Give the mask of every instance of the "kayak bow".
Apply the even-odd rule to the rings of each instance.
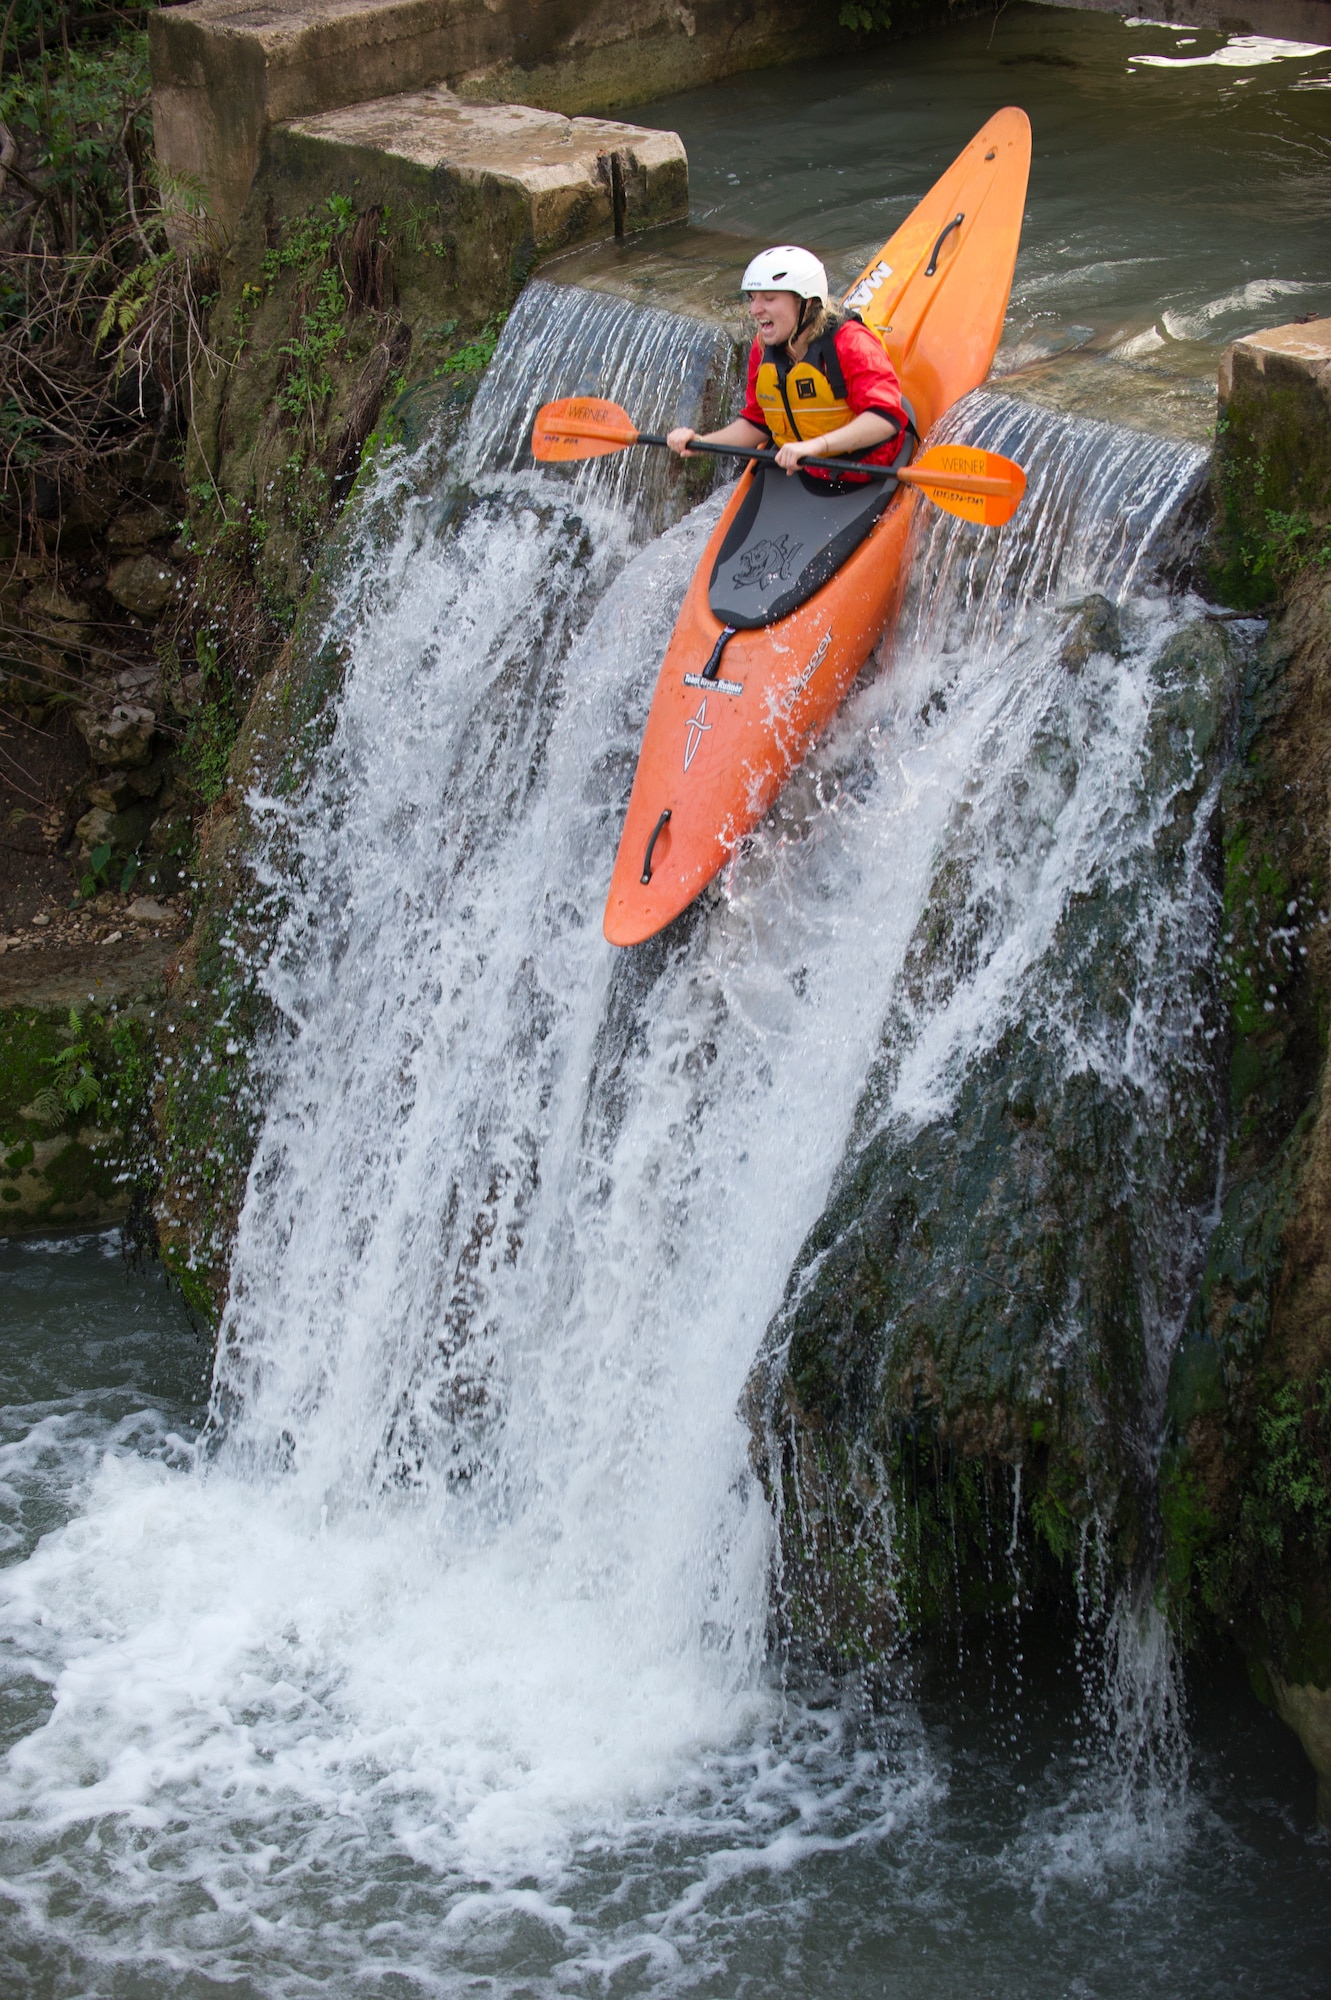
[[[759,465],[745,470],[707,545],[679,616],[658,678],[609,891],[603,930],[611,943],[626,946],[650,939],[692,902],[756,825],[837,708],[897,610],[917,489],[907,482],[832,483]],[[884,341],[923,436],[960,396],[984,381],[1000,339],[1018,247],[1030,158],[1030,127],[1024,111],[1008,107],[986,124],[857,279],[844,300]],[[985,453],[951,444],[927,453],[928,469],[959,504],[950,509],[982,524],[1000,502],[960,486],[986,477]],[[584,442],[582,455],[625,448],[638,436],[619,410],[601,444]]]

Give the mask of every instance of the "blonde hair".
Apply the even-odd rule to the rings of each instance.
[[[803,301],[806,305],[811,303],[815,304],[815,310],[803,323],[797,335],[791,338],[807,338],[811,342],[830,332],[834,332],[841,323],[842,316],[836,308],[816,301]]]

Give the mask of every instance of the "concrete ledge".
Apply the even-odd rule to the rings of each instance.
[[[66,1012],[70,1007],[125,1008],[156,1003],[164,996],[172,963],[180,949],[179,940],[155,938],[113,946],[54,946],[40,951],[8,954],[0,961],[0,1007]]]
[[[571,118],[521,105],[475,106],[441,87],[359,104],[288,122],[275,130],[269,146],[286,147],[291,139],[349,154],[349,168],[368,154],[380,156],[380,173],[401,166],[404,180],[419,183],[421,197],[447,198],[448,184],[495,195],[497,211],[510,207],[506,197],[517,195],[525,222],[523,234],[529,253],[538,255],[680,219],[688,211],[688,169],[683,144],[675,134],[600,119]]]
[[[157,157],[165,168],[201,183],[215,221],[229,232],[241,212],[269,126],[445,82],[470,98],[515,100],[572,113],[645,99],[765,63],[804,58],[847,38],[823,0],[748,0],[741,10],[722,0],[567,0],[557,8],[535,0],[266,0],[194,0],[153,13],[149,22]]]
[[[1223,409],[1233,398],[1236,382],[1258,378],[1284,379],[1293,385],[1315,387],[1331,413],[1331,319],[1294,323],[1258,332],[1232,344],[1222,356],[1219,374],[1219,399]]]

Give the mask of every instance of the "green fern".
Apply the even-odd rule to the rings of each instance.
[[[175,262],[175,252],[169,249],[155,255],[130,269],[109,294],[98,323],[94,344],[99,346],[114,332],[123,340],[134,330],[151,300],[161,271]]]
[[[30,1113],[40,1124],[54,1128],[95,1108],[102,1098],[102,1084],[93,1065],[91,1044],[84,1032],[84,1023],[77,1009],[70,1008],[68,1026],[71,1039],[65,1048],[46,1060],[46,1066],[54,1072],[52,1082],[39,1091],[30,1108]]]

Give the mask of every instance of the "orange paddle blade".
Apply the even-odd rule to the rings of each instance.
[[[1011,459],[972,446],[944,445],[931,448],[899,475],[903,482],[917,486],[936,506],[978,525],[1002,525],[1012,518],[1026,488],[1026,472]]]
[[[537,461],[550,462],[586,459],[611,454],[637,442],[638,433],[624,409],[607,400],[576,396],[548,403],[538,411],[533,430],[531,449]]]

